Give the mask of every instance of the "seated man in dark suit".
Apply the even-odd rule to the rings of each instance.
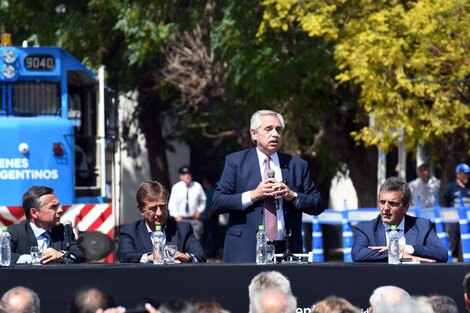
[[[356,228],[354,242],[352,249],[352,257],[354,261],[383,262],[388,260],[387,244],[388,238],[388,231],[392,225],[396,225],[399,231],[401,251],[404,258],[411,258],[415,260],[431,262],[447,262],[448,254],[443,244],[433,229],[431,221],[427,219],[413,217],[406,214],[410,204],[411,193],[406,181],[397,177],[391,177],[384,182],[379,191],[379,201],[380,215],[375,219],[371,221],[357,223]]]
[[[192,228],[190,224],[186,222],[181,222],[177,223],[173,218],[169,218],[168,213],[168,192],[166,188],[157,181],[146,181],[141,184],[136,195],[137,207],[144,219],[131,224],[123,225],[120,231],[118,250],[118,255],[121,262],[136,263],[142,263],[153,262],[153,246],[151,236],[155,229],[158,225],[162,226],[162,230],[166,236],[166,244],[175,244],[178,248],[175,262],[206,262],[206,257],[201,246],[199,241],[195,236]]]
[[[67,247],[69,247],[69,260],[73,263],[77,263],[85,261],[85,255],[78,246],[73,233],[70,231],[70,238],[64,235],[64,225],[60,223],[60,218],[63,213],[63,211],[59,201],[56,197],[52,188],[45,186],[33,186],[23,195],[22,204],[27,221],[22,224],[17,224],[10,226],[8,230],[11,235],[11,241],[12,263],[31,263],[30,250],[31,246],[39,246],[43,251],[42,264],[61,263],[65,261]]]

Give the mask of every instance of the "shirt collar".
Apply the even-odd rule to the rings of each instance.
[[[404,231],[404,226],[405,216],[403,216],[402,220],[398,226],[397,224],[397,230]],[[392,227],[388,224],[382,222],[386,232],[390,230],[391,228]]]
[[[42,228],[37,226],[32,222],[31,221],[29,222],[35,236],[37,238],[39,237],[46,232],[47,232],[46,230]]]
[[[258,149],[256,148],[259,164],[260,167],[264,167],[264,163],[266,159],[269,156],[267,156]],[[277,165],[279,164],[279,157],[276,151],[275,153],[270,156],[272,162]]]

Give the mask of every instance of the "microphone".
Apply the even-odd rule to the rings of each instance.
[[[267,177],[270,178],[275,178],[275,171],[271,169],[269,169],[266,173]],[[275,197],[273,197],[274,199],[275,207],[277,211],[279,208],[279,198]]]
[[[64,228],[64,234],[65,248],[68,253],[69,250],[71,245],[72,231],[71,224],[72,224],[70,220],[66,220],[63,222]]]

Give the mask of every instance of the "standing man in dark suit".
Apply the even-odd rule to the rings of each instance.
[[[26,223],[13,225],[8,228],[11,238],[12,263],[31,263],[30,250],[31,246],[39,246],[44,248],[41,263],[46,264],[65,261],[67,246],[70,244],[69,254],[71,263],[77,263],[85,261],[85,256],[77,244],[73,232],[70,230],[70,238],[65,238],[64,233],[64,225],[60,223],[60,218],[63,213],[63,211],[59,201],[56,197],[52,188],[45,186],[33,186],[23,195],[22,204],[25,214],[27,220]]]
[[[379,202],[380,214],[376,219],[366,222],[361,222],[357,224],[355,233],[354,242],[352,249],[352,259],[357,262],[386,262],[388,258],[387,244],[388,240],[388,233],[392,225],[396,225],[399,232],[399,241],[403,257],[426,262],[446,262],[448,258],[448,254],[443,244],[435,232],[429,219],[417,218],[406,214],[410,205],[411,193],[410,189],[406,181],[401,178],[395,177],[390,177],[382,185],[379,192]]]
[[[228,222],[223,256],[224,262],[255,262],[256,235],[259,225],[265,225],[268,241],[275,245],[277,254],[284,252],[286,238],[286,234],[290,235],[290,248],[293,253],[298,253],[302,251],[301,225],[303,212],[317,215],[324,211],[321,197],[315,185],[311,179],[307,162],[298,157],[279,152],[285,126],[283,117],[278,113],[266,110],[254,112],[251,120],[250,131],[252,139],[256,147],[230,154],[226,157],[224,170],[215,191],[212,205],[214,212],[219,214],[230,213]],[[268,172],[274,173],[274,178],[269,178]]]
[[[122,226],[120,232],[118,250],[118,255],[121,262],[134,263],[149,263],[153,262],[153,250],[152,235],[157,226],[162,226],[162,230],[166,236],[166,244],[175,244],[178,248],[176,259],[176,263],[183,262],[206,262],[206,257],[198,240],[195,236],[190,223],[184,221],[177,223],[173,218],[169,218],[168,209],[168,192],[166,188],[157,181],[146,181],[141,184],[136,195],[137,207],[144,219],[131,224]]]

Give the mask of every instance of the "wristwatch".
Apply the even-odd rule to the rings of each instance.
[[[294,205],[297,205],[298,201],[299,201],[298,196],[299,195],[295,192],[294,191],[292,202]]]

